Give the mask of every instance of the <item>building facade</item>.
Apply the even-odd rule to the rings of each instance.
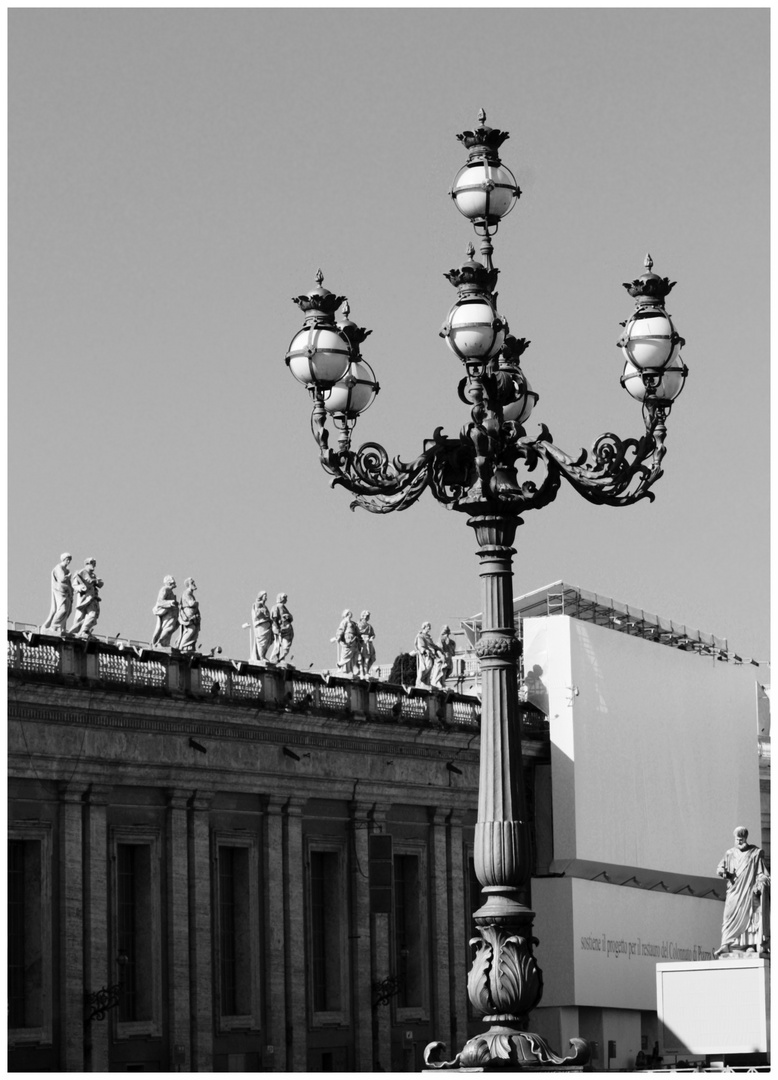
[[[9,869],[9,1068],[14,1071],[418,1071],[425,1045],[437,1039],[456,1046],[480,1029],[465,994],[473,911],[480,902],[471,863],[478,774],[478,699],[302,673],[283,666],[241,664],[94,639],[86,642],[11,628],[8,647]],[[536,763],[549,761],[548,733],[528,707],[524,745],[528,786]]]

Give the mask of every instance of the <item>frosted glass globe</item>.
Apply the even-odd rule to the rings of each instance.
[[[671,321],[665,312],[654,309],[649,309],[636,312],[628,322],[625,331],[622,348],[626,360],[641,369],[662,369],[677,356],[680,346]]]
[[[447,323],[448,333],[446,337],[447,345],[462,359],[487,359],[495,355],[503,345],[508,326],[499,318],[490,303],[481,298],[458,300],[450,311]]]
[[[659,402],[671,402],[680,394],[684,386],[687,370],[680,356],[675,356],[665,369],[656,386],[656,392],[649,395],[649,389],[644,383],[642,370],[628,360],[625,365],[620,382],[632,397],[641,402],[648,396]]]
[[[329,414],[341,413],[351,416],[358,415],[370,405],[377,391],[377,386],[374,374],[369,365],[363,361],[351,362],[348,372],[325,394],[324,407]]]
[[[314,325],[303,329],[296,334],[290,345],[286,358],[290,370],[296,379],[306,385],[316,384],[322,386],[331,385],[343,377],[348,368],[351,356],[349,341],[337,329]]]
[[[515,204],[518,194],[515,178],[507,167],[482,160],[477,160],[462,167],[453,182],[451,193],[460,212],[470,220],[486,219],[494,223],[508,214]]]

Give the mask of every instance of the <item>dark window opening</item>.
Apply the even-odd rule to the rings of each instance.
[[[341,1009],[341,911],[339,882],[340,872],[338,852],[310,851],[310,898],[313,1011],[332,1011]]]
[[[421,937],[421,924],[419,858],[414,855],[394,855],[394,958],[399,990],[397,1000],[398,1007],[417,1007],[423,1005],[422,980],[423,963]]]

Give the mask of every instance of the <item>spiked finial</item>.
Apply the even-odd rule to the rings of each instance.
[[[508,133],[486,126],[486,114],[482,107],[478,115],[479,126],[475,131],[467,130],[456,136],[470,152],[470,159],[480,158],[499,163],[498,150],[502,143],[510,137]]]
[[[639,304],[656,303],[663,304],[665,299],[676,283],[670,282],[668,278],[662,278],[653,273],[653,261],[651,255],[647,254],[644,261],[645,273],[631,282],[626,282],[622,285]]]
[[[308,293],[292,298],[293,302],[297,304],[304,313],[311,313],[315,315],[332,317],[337,310],[345,301],[345,297],[335,295],[322,286],[324,278],[321,268],[318,268],[315,277],[317,286]]]

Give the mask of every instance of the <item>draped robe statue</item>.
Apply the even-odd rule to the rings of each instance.
[[[184,585],[178,615],[181,632],[178,648],[184,652],[195,652],[201,624],[200,606],[194,595],[197,587],[193,578],[186,578]]]
[[[252,656],[252,660],[265,660],[273,642],[273,630],[270,611],[267,605],[267,591],[260,591],[252,606],[251,616],[254,636]]]
[[[768,896],[770,879],[765,863],[763,850],[748,843],[748,829],[739,826],[734,832],[736,846],[727,851],[717,867],[717,875],[727,880],[721,946],[713,952],[717,958],[733,951],[758,951],[760,955],[766,955],[769,938],[769,907]]]
[[[60,561],[53,569],[51,573],[51,608],[48,618],[42,625],[41,629],[50,629],[56,633],[65,634],[67,620],[72,610],[73,594],[73,588],[69,568],[73,556],[69,553],[61,553]]]
[[[341,622],[338,628],[336,639],[338,647],[338,654],[337,665],[340,672],[344,674],[351,674],[358,673],[360,669],[362,646],[362,637],[350,610],[344,610]]]
[[[152,610],[157,619],[151,642],[152,647],[159,645],[166,647],[170,645],[172,637],[179,625],[179,604],[174,592],[176,585],[175,579],[171,575],[167,575],[164,579],[155,604]]]

